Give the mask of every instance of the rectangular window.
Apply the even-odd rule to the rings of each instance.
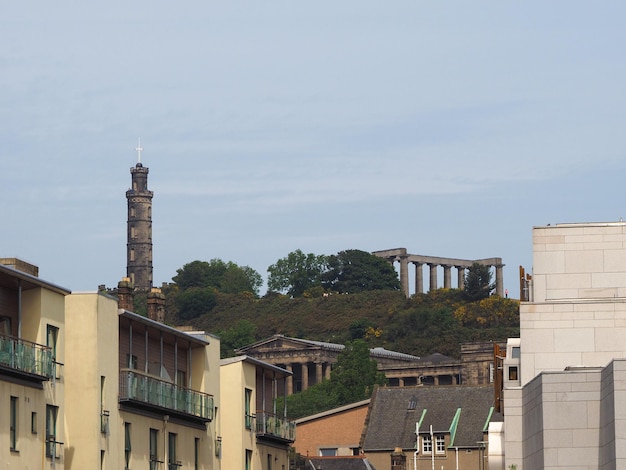
[[[124,440],[125,444],[124,451],[125,465],[125,469],[129,470],[130,466],[130,462],[132,449],[131,442],[131,423],[125,422],[124,425],[125,436]]]
[[[130,356],[132,355],[127,354],[126,357],[126,365],[127,363],[129,369],[133,369],[136,370],[137,368],[138,363],[137,356],[135,355]]]
[[[31,415],[31,433],[33,434],[37,434],[37,414],[36,412],[32,412]]]
[[[0,335],[10,336],[12,335],[11,324],[11,318],[9,317],[4,316],[0,316]]]
[[[511,357],[514,358],[520,358],[520,347],[512,347],[511,353]]]
[[[251,470],[252,466],[252,450],[246,449],[245,454],[245,470]]]
[[[51,405],[46,405],[46,449],[45,451],[46,457],[52,458],[56,457],[57,433],[57,425],[58,407]]]
[[[150,466],[150,470],[157,470],[159,462],[158,448],[159,430],[151,428],[149,438],[149,446]]]
[[[337,454],[337,448],[320,448],[320,456],[325,456],[323,457],[330,456],[336,456]]]
[[[441,435],[439,435],[435,437],[436,443],[436,453],[439,454],[445,454],[446,447],[445,446],[445,436]]]
[[[272,470],[272,456],[273,455],[269,454],[267,456],[267,470]]]
[[[509,367],[509,380],[512,381],[517,381],[518,379],[518,369],[516,366],[513,366]]]
[[[251,428],[252,430],[252,417],[251,408],[252,394],[252,390],[246,388],[245,391],[245,428],[250,430]]]
[[[60,369],[57,363],[57,345],[59,330],[59,328],[48,324],[47,327],[47,339],[46,345],[51,349],[52,353],[53,369],[55,378],[60,379]]]
[[[432,440],[430,435],[424,435],[422,439],[422,453],[425,454],[432,454]]]
[[[168,437],[168,470],[177,470],[178,468],[176,448],[177,440],[177,434],[169,432]]]
[[[18,418],[18,397],[11,396],[10,399],[10,450],[14,451],[17,450],[17,440],[18,432],[17,428]]]
[[[186,372],[182,370],[177,370],[176,373],[176,384],[183,387],[187,387],[186,374]]]
[[[199,447],[200,439],[195,437],[194,442],[194,470],[198,470],[200,469],[199,462]]]

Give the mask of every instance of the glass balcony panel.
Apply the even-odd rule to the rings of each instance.
[[[0,365],[6,367],[28,374],[43,377],[47,380],[53,378],[55,369],[52,354],[52,350],[48,347],[22,339],[3,335],[0,335]]]
[[[122,369],[120,375],[120,400],[134,400],[166,409],[176,411],[209,420],[213,420],[213,396],[174,384],[132,369]]]
[[[296,426],[294,421],[288,419],[265,411],[257,411],[256,416],[256,430],[257,434],[267,435],[272,436],[289,441],[295,441]]]

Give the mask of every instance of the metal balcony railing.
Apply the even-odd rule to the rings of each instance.
[[[214,403],[213,396],[168,382],[132,369],[120,369],[120,401],[132,400],[168,410],[179,412],[209,421],[213,419],[214,409]]]
[[[0,365],[14,370],[20,372],[41,377],[45,380],[52,379],[55,375],[55,365],[51,348],[26,340],[4,335],[0,335]]]
[[[262,435],[274,437],[287,441],[295,442],[296,434],[296,426],[295,422],[286,418],[264,411],[257,411],[256,416],[256,431],[257,435]]]

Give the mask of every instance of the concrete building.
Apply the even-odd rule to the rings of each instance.
[[[503,363],[504,375],[503,406],[505,416],[504,435],[504,464],[493,468],[542,469],[626,469],[626,303],[626,222],[610,223],[562,224],[533,228],[533,269],[529,284],[528,300],[520,305],[520,339],[509,340],[506,358]]]
[[[132,180],[132,186],[126,193],[128,210],[127,227],[127,276],[136,289],[149,291],[153,284],[153,275],[152,254],[153,250],[152,237],[152,204],[153,192],[148,190],[148,175],[149,169],[141,164],[141,146],[137,146],[138,163],[130,169]]]
[[[287,418],[286,401],[280,410],[277,405],[278,396],[286,397],[286,380],[292,373],[278,367],[247,356],[239,356],[232,358],[222,359],[220,367],[222,434],[223,440],[222,444],[223,468],[227,469],[260,470],[289,470],[289,446],[296,440],[296,424]]]
[[[66,359],[65,341],[66,337],[65,298],[70,294],[69,290],[39,279],[37,267],[16,259],[0,259],[0,411],[0,458],[3,468],[18,469],[53,469],[62,470],[67,468],[64,452],[66,399],[66,381],[63,366]]]
[[[220,443],[219,420],[216,416],[219,402],[219,340],[199,332],[184,332],[118,307],[117,299],[98,293],[76,293],[67,297],[67,399],[73,404],[66,412],[66,435],[65,454],[69,469],[97,468],[108,469],[220,469],[219,450]]]

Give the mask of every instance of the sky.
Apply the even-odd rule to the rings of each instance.
[[[504,286],[513,298],[519,295],[518,266],[532,272],[532,227],[558,223],[616,221],[626,216],[624,201],[626,102],[626,2],[608,0],[600,3],[572,0],[508,2],[484,1],[267,1],[165,1],[3,2],[0,6],[0,257],[17,257],[38,266],[41,278],[75,291],[94,291],[101,283],[113,288],[126,273],[126,196],[139,138],[153,196],[154,285],[170,281],[187,262],[217,258],[253,268],[266,278],[268,266],[295,250],[328,255],[349,249],[372,251],[403,247],[411,254],[468,259],[499,257],[505,262]]]

